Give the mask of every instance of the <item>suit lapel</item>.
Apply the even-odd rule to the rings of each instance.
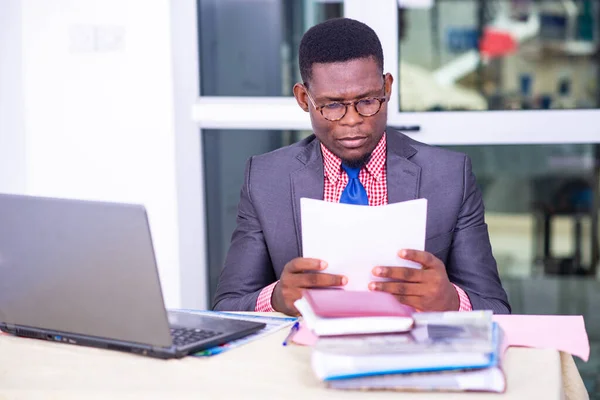
[[[387,129],[387,156],[386,167],[388,198],[388,203],[395,203],[410,200],[417,199],[419,194],[419,190],[421,167],[409,160],[417,151],[410,144],[407,137],[393,130]]]
[[[298,254],[302,257],[301,222],[301,214],[300,199],[303,197],[322,200],[324,188],[324,171],[323,162],[318,140],[313,140],[297,158],[302,164],[301,168],[291,173],[290,177],[293,213],[298,247]]]

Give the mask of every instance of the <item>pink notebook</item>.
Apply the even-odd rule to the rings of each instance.
[[[383,292],[357,291],[353,291],[330,289],[308,289],[303,292],[303,296],[309,304],[313,312],[318,316],[324,318],[363,317],[374,317],[393,316],[400,317],[411,317],[415,310],[411,307],[401,304],[393,295]]]

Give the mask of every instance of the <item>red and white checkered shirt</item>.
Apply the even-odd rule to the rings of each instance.
[[[373,152],[369,161],[364,168],[360,170],[359,179],[366,190],[370,206],[379,206],[388,204],[386,177],[386,153],[387,149],[386,140],[386,135],[384,134]],[[321,143],[321,149],[323,157],[324,169],[324,200],[331,202],[339,202],[342,193],[348,182],[348,176],[345,171],[341,168],[341,159],[335,155]],[[272,293],[278,280],[262,290],[258,297],[257,302],[254,311],[267,312],[275,311],[272,306],[271,301]],[[460,300],[459,311],[472,311],[472,306],[467,294],[459,287],[454,285]]]

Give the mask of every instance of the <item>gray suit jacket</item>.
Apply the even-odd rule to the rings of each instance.
[[[510,313],[510,306],[499,278],[489,239],[481,193],[472,174],[470,160],[466,155],[417,142],[398,132],[387,129],[387,180],[388,202],[392,203],[421,198],[428,198],[428,211],[426,249],[444,262],[450,281],[463,289],[468,295],[474,309],[490,309],[497,313]],[[213,307],[218,310],[253,311],[260,291],[266,286],[278,280],[286,263],[301,255],[300,197],[323,199],[324,185],[323,160],[318,140],[312,135],[299,143],[265,154],[252,157],[247,163],[238,211],[237,224],[219,281]]]

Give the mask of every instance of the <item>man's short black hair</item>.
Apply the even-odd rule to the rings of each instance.
[[[383,74],[383,50],[379,39],[373,29],[361,22],[347,18],[335,18],[311,27],[303,36],[299,48],[299,63],[301,76],[304,82],[309,82],[312,75],[312,67],[314,63],[328,63],[343,62],[356,59],[372,57],[377,63]]]

